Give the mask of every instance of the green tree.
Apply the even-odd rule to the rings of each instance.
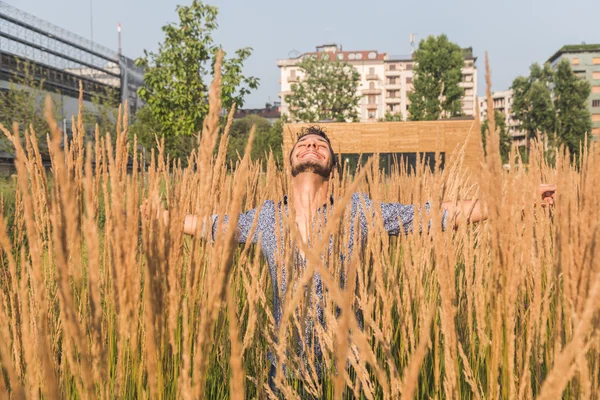
[[[413,83],[414,89],[409,95],[410,102],[409,111],[411,120],[435,120],[446,117],[452,117],[461,115],[461,99],[465,90],[459,85],[462,79],[462,69],[464,65],[463,52],[459,46],[449,41],[445,34],[437,37],[430,36],[420,42],[419,47],[415,52],[413,58],[415,62]]]
[[[183,142],[176,138],[180,136],[189,136],[199,133],[208,110],[208,91],[210,82],[204,82],[212,73],[218,51],[221,47],[215,44],[212,36],[217,27],[217,7],[206,5],[197,0],[193,0],[191,6],[176,6],[179,21],[162,27],[165,37],[157,53],[144,51],[144,56],[136,60],[136,64],[145,68],[144,87],[139,89],[139,95],[147,104],[148,110],[152,117],[151,129],[170,143],[166,148],[173,149]],[[224,57],[222,65],[222,106],[229,110],[234,103],[240,108],[243,104],[244,98],[251,90],[258,87],[258,78],[242,75],[243,62],[251,55],[251,48],[238,49],[232,58]],[[146,146],[153,146],[155,136],[149,132],[140,136],[150,140],[141,143]],[[141,115],[142,122],[148,121],[149,115]],[[186,148],[181,148],[176,153],[186,153]],[[142,128],[144,124],[138,124],[138,130]]]
[[[255,138],[253,144],[251,156],[252,160],[266,160],[268,154],[272,151],[276,162],[280,165],[282,160],[283,121],[277,120],[272,126],[267,119],[254,115],[248,115],[243,118],[233,121],[229,134],[229,142],[227,152],[227,161],[228,165],[235,164],[238,160],[238,155],[243,156],[252,126],[256,126]]]
[[[495,114],[496,127],[498,131],[499,135],[499,142],[500,152],[501,158],[503,163],[507,163],[509,158],[510,150],[511,150],[512,138],[507,130],[506,119],[506,115],[498,110],[494,110]],[[487,119],[481,124],[481,130],[482,140],[485,150],[487,141],[487,137],[489,133],[489,123]]]
[[[323,120],[333,120],[339,122],[358,120],[358,114],[357,107],[360,100],[357,90],[360,79],[360,75],[353,66],[335,59],[330,61],[329,52],[318,56],[313,55],[305,57],[297,66],[302,71],[304,76],[291,86],[291,94],[285,96],[285,101],[288,103],[292,120],[308,122],[315,122]]]
[[[384,117],[379,119],[379,122],[399,122],[403,121],[403,118],[402,113],[398,112],[396,113],[392,113],[388,111],[387,111],[384,116]]]
[[[529,154],[530,144],[531,139],[538,134],[547,140],[549,145],[553,146],[556,121],[556,113],[552,97],[551,87],[554,80],[554,72],[548,63],[542,67],[536,63],[530,67],[530,75],[526,77],[521,76],[516,78],[511,86],[513,92],[513,96],[512,112],[514,117],[519,123],[519,129],[523,131],[526,135],[527,147],[527,154]]]
[[[554,105],[556,112],[556,134],[559,144],[564,145],[569,149],[570,153],[578,157],[581,142],[590,138],[592,126],[591,117],[590,113],[586,105],[591,92],[591,88],[589,82],[579,79],[573,72],[568,60],[564,59],[558,64],[554,78]]]
[[[143,146],[145,150],[145,156],[148,161],[152,150],[157,150],[157,141],[164,140],[165,153],[169,155],[171,159],[177,159],[181,160],[184,166],[187,165],[187,158],[192,150],[197,146],[197,140],[195,136],[186,135],[170,136],[165,136],[161,123],[156,120],[149,106],[147,104],[138,110],[129,129],[129,133],[131,137],[136,136],[139,144]]]

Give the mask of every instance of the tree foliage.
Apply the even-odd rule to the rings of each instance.
[[[590,136],[591,128],[591,117],[586,105],[591,89],[589,82],[579,79],[573,72],[568,60],[562,60],[557,66],[555,71],[548,63],[541,67],[538,63],[531,65],[529,76],[516,78],[513,83],[514,98],[512,111],[515,119],[519,121],[521,130],[525,132],[529,144],[530,139],[538,134],[545,139],[550,149],[554,149],[557,145],[565,145],[572,154],[578,155],[581,142]]]
[[[415,52],[413,58],[415,62],[413,83],[414,89],[409,95],[410,103],[409,109],[410,119],[415,121],[424,120],[435,120],[446,117],[460,116],[462,107],[461,100],[465,90],[459,85],[462,79],[462,69],[464,65],[463,52],[458,45],[449,41],[445,34],[437,37],[430,36],[420,42],[419,47]]]
[[[229,133],[229,140],[227,152],[227,161],[228,165],[234,165],[244,153],[252,126],[256,126],[255,136],[251,156],[252,160],[266,160],[272,150],[276,162],[280,164],[283,158],[282,154],[283,134],[283,121],[277,120],[272,126],[266,118],[255,115],[248,115],[243,118],[233,121]]]
[[[358,120],[358,114],[357,107],[361,97],[357,92],[360,76],[354,67],[336,59],[331,61],[328,53],[319,56],[313,55],[305,57],[297,66],[303,72],[303,76],[299,78],[299,82],[291,85],[291,94],[285,96],[285,101],[288,103],[292,120],[308,122],[315,122],[323,120],[333,120],[339,122]]]
[[[514,117],[519,123],[520,130],[524,132],[526,136],[528,150],[530,140],[539,134],[541,137],[545,137],[551,142],[553,142],[556,122],[556,114],[552,97],[552,92],[551,87],[553,83],[554,72],[549,64],[545,64],[543,67],[535,62],[530,68],[530,74],[526,77],[520,76],[515,79],[511,87],[513,91],[513,96],[512,112]]]
[[[556,133],[559,143],[567,147],[572,155],[579,155],[581,142],[590,138],[592,126],[591,116],[586,104],[591,92],[591,88],[589,82],[579,79],[573,72],[568,60],[564,59],[558,64],[554,79],[554,105],[556,112]]]
[[[401,112],[394,113],[387,111],[384,116],[384,117],[379,119],[380,122],[403,122],[403,117]]]
[[[503,163],[507,163],[509,158],[511,147],[512,142],[512,138],[508,132],[507,128],[506,119],[506,115],[498,110],[494,110],[495,115],[496,127],[498,131],[499,135],[499,145],[501,158]],[[486,148],[487,138],[489,134],[489,123],[487,119],[481,124],[481,132],[484,149]]]
[[[136,64],[145,68],[144,87],[139,89],[139,95],[147,104],[147,110],[141,116],[141,122],[151,122],[150,131],[141,136],[152,140],[141,143],[152,146],[154,141],[154,132],[169,142],[168,149],[174,149],[181,140],[173,138],[181,136],[191,136],[201,131],[203,121],[208,111],[208,90],[217,52],[222,48],[213,41],[213,34],[218,27],[217,21],[218,7],[206,5],[197,0],[193,0],[191,6],[177,6],[179,21],[162,27],[166,39],[159,45],[158,53],[144,51],[144,56],[136,60]],[[245,94],[258,87],[258,78],[245,76],[242,72],[243,63],[251,55],[251,48],[246,47],[235,51],[235,56],[230,58],[224,57],[222,67],[222,106],[226,109],[230,109],[234,103],[239,107],[243,106]],[[143,129],[139,123],[137,130]],[[177,154],[181,153],[185,149],[180,149]]]

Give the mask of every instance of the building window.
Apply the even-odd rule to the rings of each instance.
[[[296,76],[296,70],[292,69],[291,71],[290,69],[290,77],[293,78]]]
[[[374,111],[369,111],[368,114],[368,118],[371,119],[375,119],[376,117],[376,112]]]
[[[600,114],[592,114],[592,121],[595,122],[600,122]]]
[[[407,77],[406,80],[406,84],[412,84],[413,80],[413,78],[411,77]]]
[[[370,82],[369,85],[369,89],[373,90],[374,88],[375,90],[375,84],[374,82]]]
[[[592,103],[592,107],[596,107],[594,108],[600,107],[600,100],[593,100]]]
[[[473,94],[473,89],[466,89],[465,91],[465,95],[470,96],[474,95]]]
[[[594,85],[596,86],[592,86],[592,93],[600,93],[600,86],[598,85]]]
[[[596,80],[600,80],[600,72],[593,72],[592,75],[592,79]]]
[[[463,81],[466,82],[472,82],[473,80],[473,75],[469,75],[471,74],[467,75],[463,75]]]
[[[390,64],[389,67],[389,71],[395,71],[396,69],[396,64]]]
[[[375,74],[375,70],[372,66],[370,69],[369,67],[369,75],[373,75]]]
[[[389,76],[387,84],[388,83],[390,85],[395,85],[397,80],[397,78],[395,77],[390,77]]]
[[[600,57],[594,57],[592,61],[594,65],[600,65]]]
[[[406,66],[406,70],[411,71],[409,70],[413,70],[413,65],[412,63],[408,63]]]
[[[572,61],[572,65],[579,65],[579,58],[573,58]]]
[[[376,96],[374,95],[369,95],[368,98],[368,104],[376,104]]]

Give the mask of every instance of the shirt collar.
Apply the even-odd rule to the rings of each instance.
[[[288,195],[284,195],[283,198],[283,203],[286,207],[288,204]],[[329,201],[330,199],[330,205],[333,206],[334,204],[334,197],[335,196],[331,195]],[[324,207],[327,207],[327,204],[323,204]]]

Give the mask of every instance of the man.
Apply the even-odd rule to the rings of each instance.
[[[279,277],[277,265],[282,263],[277,252],[282,235],[284,216],[288,216],[290,202],[295,212],[295,221],[303,243],[307,243],[316,218],[320,216],[326,221],[334,205],[334,198],[328,198],[330,180],[336,166],[336,158],[329,139],[323,130],[316,126],[303,129],[289,156],[292,177],[291,184],[292,197],[284,197],[282,202],[265,201],[260,210],[253,209],[239,215],[237,230],[237,238],[240,243],[252,242],[257,243],[260,236],[261,250],[267,261],[269,267],[273,290],[273,309],[275,321],[279,325],[282,315],[282,306],[281,301],[286,291],[288,272],[283,264]],[[414,206],[395,203],[375,203],[365,195],[356,193],[352,197],[349,205],[347,225],[349,235],[345,256],[350,256],[355,243],[354,230],[356,225],[360,226],[361,240],[365,241],[373,217],[380,212],[384,228],[389,235],[407,234],[413,231],[416,212]],[[450,220],[456,226],[462,221],[468,223],[478,222],[487,218],[487,208],[479,200],[463,200],[456,202],[443,202],[441,206],[443,211],[442,220],[443,229]],[[196,215],[186,215],[184,225],[184,232],[193,236],[197,231],[199,221]],[[555,188],[551,185],[541,185],[540,190],[544,204],[553,204]],[[314,293],[322,299],[323,289],[320,275],[314,274]],[[215,215],[212,219],[212,235],[229,220],[224,216],[224,224],[220,224]],[[317,306],[317,318],[323,323],[322,310]],[[256,228],[253,235],[249,236],[256,218]],[[273,368],[270,375],[271,388],[274,372]],[[425,203],[425,211],[429,212],[429,204]],[[311,333],[307,332],[305,337],[310,337]],[[169,214],[165,213],[165,223]],[[300,264],[305,261],[300,256]]]

